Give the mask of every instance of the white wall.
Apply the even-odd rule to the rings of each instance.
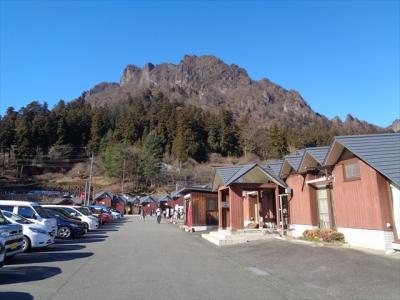
[[[305,230],[314,230],[318,229],[318,226],[307,225],[299,224],[290,224],[289,230],[289,234],[294,237],[302,237]]]
[[[338,231],[344,234],[345,240],[350,246],[367,248],[372,249],[378,250],[387,251],[392,249],[393,232],[389,231],[373,230],[362,229],[344,228],[338,228]]]

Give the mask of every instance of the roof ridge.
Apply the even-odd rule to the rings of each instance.
[[[252,163],[254,164],[237,165],[234,165],[240,167],[226,182],[230,182],[231,179],[240,171],[246,166],[249,166],[254,165],[251,167],[255,167],[253,166],[257,165],[257,163]]]
[[[333,138],[352,138],[365,137],[382,136],[394,136],[399,135],[400,137],[400,133],[377,133],[375,134],[366,134],[352,135],[348,135],[336,136]]]

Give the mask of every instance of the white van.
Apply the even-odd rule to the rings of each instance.
[[[34,202],[23,201],[9,200],[0,200],[0,210],[8,211],[22,216],[36,223],[39,223],[46,226],[50,231],[54,236],[57,231],[57,220],[54,218],[50,218],[45,210],[38,203]]]

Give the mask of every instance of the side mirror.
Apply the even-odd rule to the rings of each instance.
[[[37,215],[35,214],[34,214],[31,216],[33,217],[31,218],[36,220],[37,219]]]

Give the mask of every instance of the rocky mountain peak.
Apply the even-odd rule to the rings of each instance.
[[[217,111],[222,108],[232,111],[233,115],[238,119],[248,116],[252,123],[262,126],[266,126],[280,120],[289,120],[295,117],[313,120],[328,120],[323,116],[316,114],[298,92],[293,90],[288,90],[276,84],[265,78],[258,80],[251,79],[245,69],[233,64],[229,65],[217,57],[212,55],[195,56],[197,55],[185,55],[178,64],[166,63],[155,65],[147,62],[142,68],[131,64],[124,69],[119,84],[108,84],[104,83],[95,87],[87,93],[85,99],[94,105],[113,104],[130,99],[142,99],[144,94],[151,99],[151,95],[164,95],[167,99],[193,105],[209,111]],[[354,124],[360,121],[348,114],[345,122]]]

